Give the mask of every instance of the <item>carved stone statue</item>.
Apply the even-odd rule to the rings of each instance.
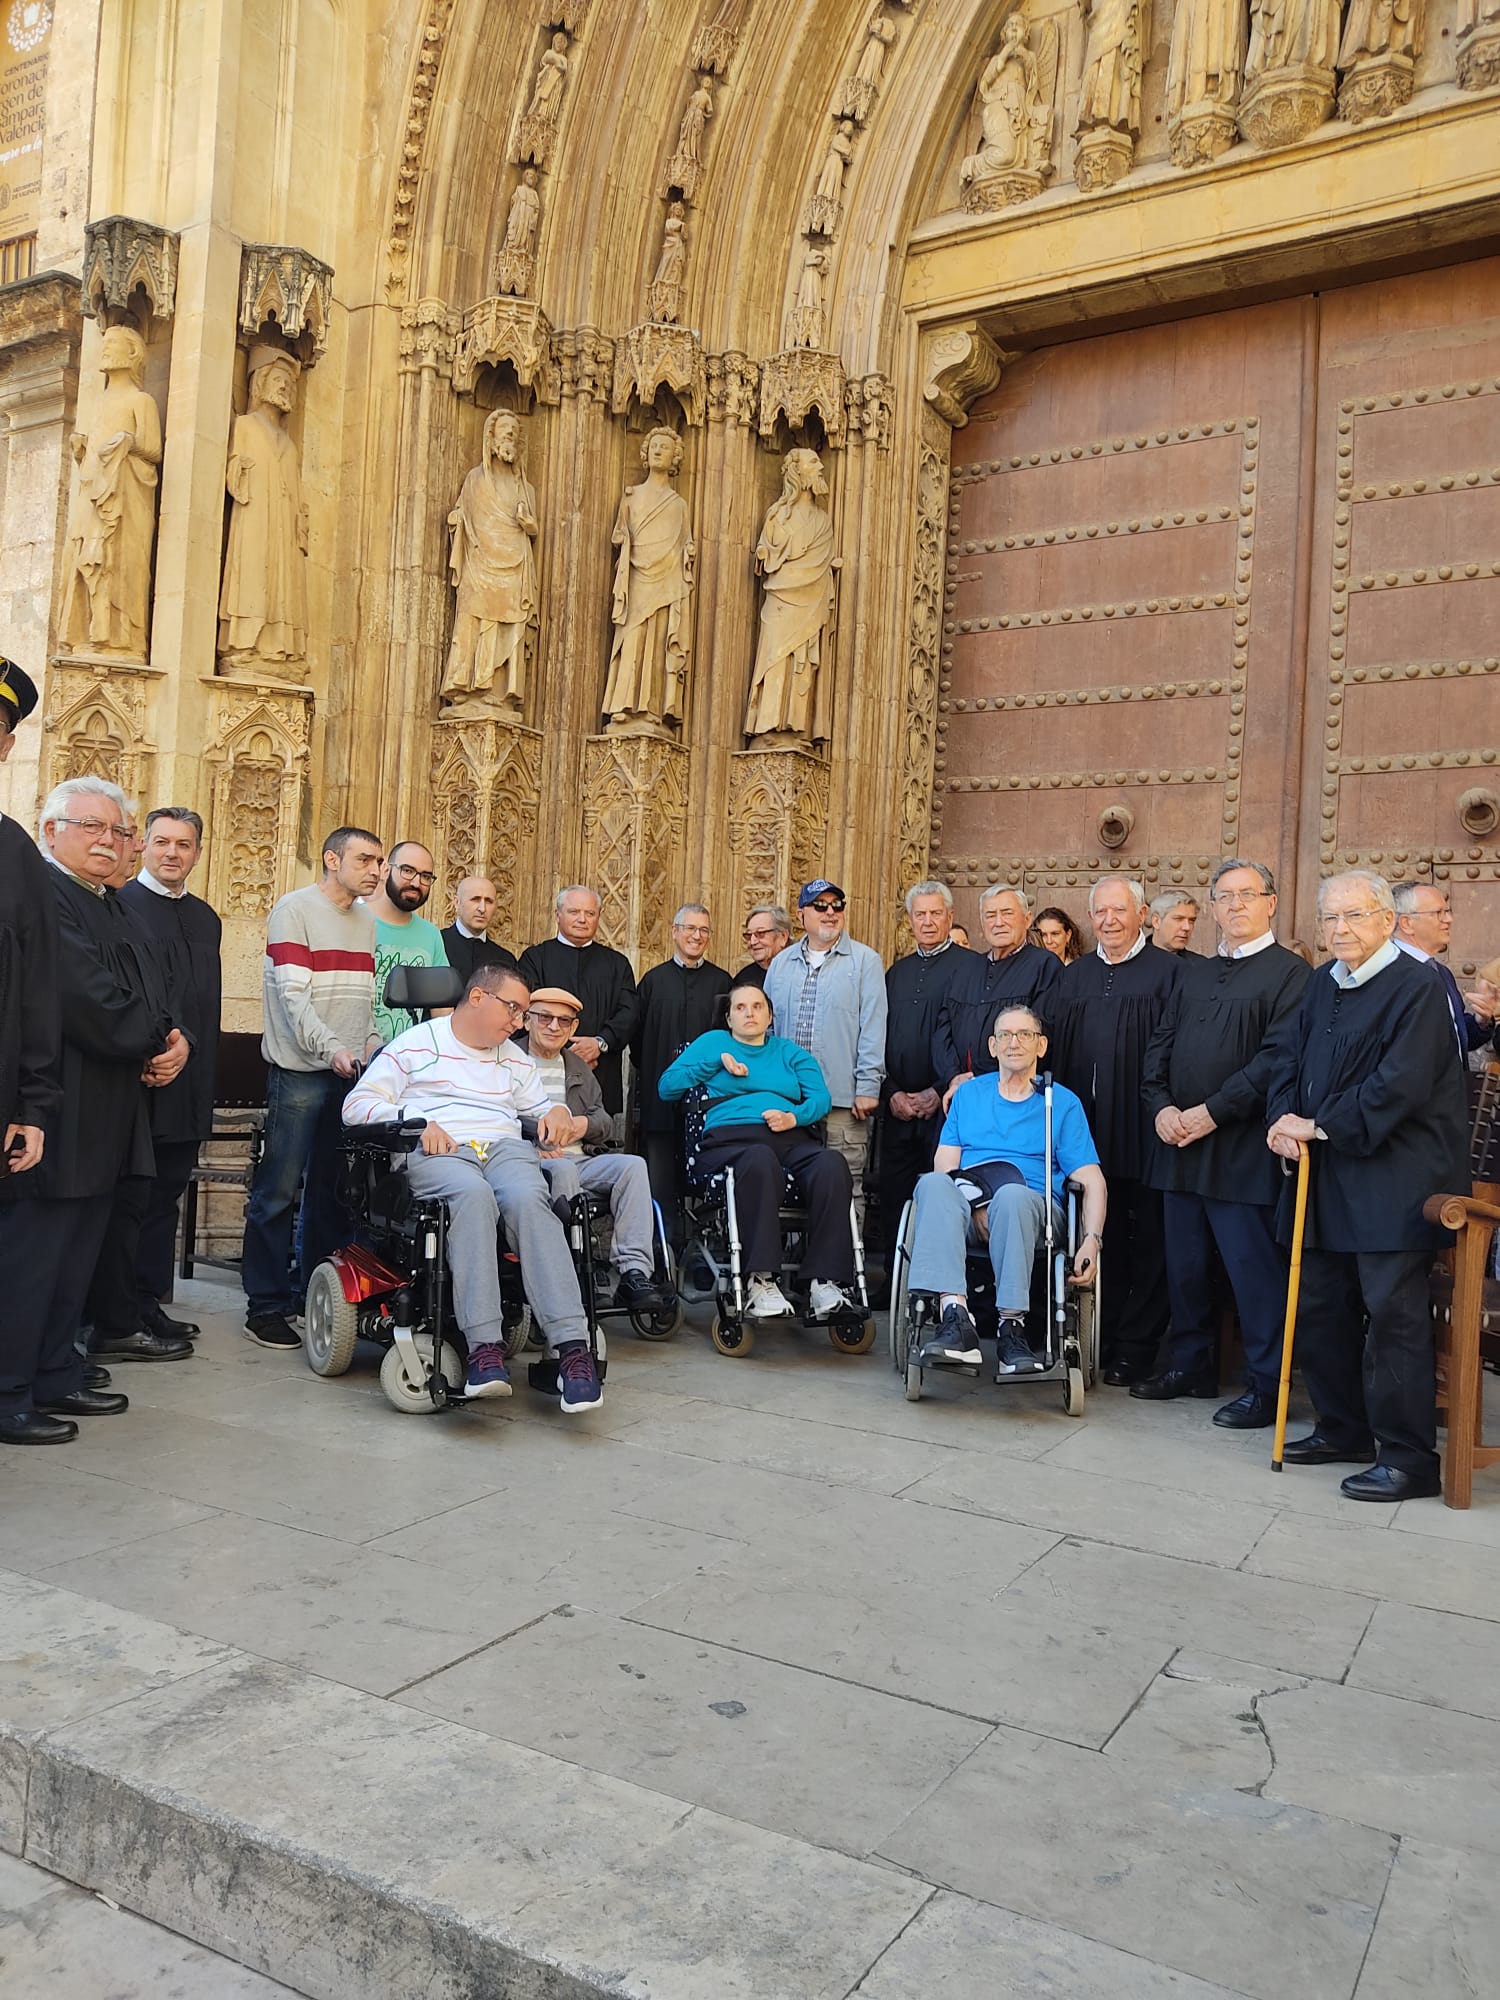
[[[1044,22],[1039,30],[1035,52],[1028,46],[1026,18],[1017,10],[1006,19],[1000,46],[981,72],[978,88],[981,109],[982,143],[978,152],[962,160],[960,186],[964,207],[974,212],[993,209],[1034,197],[1053,171],[1052,136],[1059,44],[1054,22]]]
[[[834,236],[841,223],[844,176],[853,154],[855,128],[851,121],[845,119],[836,128],[830,140],[828,150],[818,181],[804,217],[804,231],[809,235]]]
[[[879,92],[886,53],[896,38],[896,27],[886,16],[876,13],[868,23],[866,40],[854,72],[845,81],[833,108],[834,116],[851,119],[860,126],[867,123]]]
[[[817,503],[829,490],[821,461],[816,452],[798,447],[783,459],[783,493],[768,511],[755,552],[756,571],[766,579],[758,642],[744,729],[748,737],[790,736],[802,741],[826,741],[831,733],[831,677],[824,669],[823,654],[834,606],[834,535],[829,513]]]
[[[567,35],[560,31],[552,35],[550,48],[542,57],[530,102],[522,118],[519,137],[518,160],[545,167],[556,139],[561,110],[564,85],[569,65]]]
[[[534,279],[537,241],[541,209],[540,197],[537,191],[538,176],[535,168],[527,167],[512,195],[508,210],[504,241],[496,257],[495,288],[500,295],[528,296]]]
[[[682,202],[674,201],[670,206],[664,223],[662,243],[657,266],[648,290],[648,310],[651,321],[674,326],[680,319],[687,250],[685,234],[685,211]]]
[[[823,280],[828,264],[827,251],[811,246],[806,253],[796,301],[787,317],[785,344],[788,348],[821,349],[823,338]]]
[[[537,571],[533,544],[539,531],[534,490],[525,476],[521,418],[504,409],[491,412],[483,430],[482,464],[468,471],[448,521],[452,531],[450,569],[457,591],[455,622],[440,695],[445,704],[472,695],[489,697],[486,703],[520,712],[523,704],[527,637],[538,621]]]
[[[683,719],[689,658],[688,612],[696,551],[691,537],[688,505],[672,483],[681,465],[683,443],[674,431],[661,426],[648,433],[640,452],[647,479],[624,492],[612,538],[619,552],[614,581],[612,616],[615,629],[603,706],[611,731],[660,730]]]
[[[295,399],[300,363],[286,351],[261,344],[250,351],[249,412],[235,419],[225,479],[232,505],[219,607],[218,650],[221,669],[295,680],[306,658],[306,572],[309,517],[302,496],[297,448],[286,427]]]
[[[1500,84],[1500,0],[1458,0],[1455,43],[1456,51],[1455,78],[1459,88],[1477,91]]]
[[[1339,46],[1341,0],[1252,0],[1250,38],[1238,121],[1240,133],[1256,147],[1269,148],[1296,142],[1329,118],[1333,105],[1336,60]]]
[[[714,113],[710,77],[700,74],[683,116],[676,147],[669,164],[667,178],[669,187],[680,189],[688,201],[695,198],[703,169],[702,147],[705,125]]]
[[[1086,192],[1109,185],[1129,170],[1140,131],[1145,0],[1094,0],[1090,8],[1075,130],[1078,145],[1074,165],[1075,181]]]
[[[1388,114],[1411,100],[1415,59],[1422,50],[1425,0],[1351,0],[1336,61],[1344,77],[1338,96],[1338,114],[1352,124]]]
[[[1247,31],[1245,0],[1176,0],[1170,45],[1166,95],[1169,154],[1176,166],[1187,167],[1210,161],[1234,143],[1237,134],[1235,114],[1244,68]]]
[[[146,346],[134,328],[116,325],[104,332],[99,360],[106,387],[93,412],[90,433],[74,432],[70,443],[75,466],[67,529],[67,575],[61,641],[66,650],[146,660],[147,624],[157,481],[163,446],[157,403],[142,387]]]

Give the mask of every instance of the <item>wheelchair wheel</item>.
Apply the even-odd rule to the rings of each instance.
[[[421,1380],[413,1380],[399,1347],[394,1345],[385,1353],[380,1370],[381,1388],[391,1406],[404,1414],[430,1414],[437,1408],[431,1396],[429,1375],[432,1340],[430,1335],[414,1335],[414,1342],[424,1364]],[[445,1340],[441,1346],[441,1366],[443,1375],[450,1384],[457,1386],[463,1382],[464,1370],[457,1349]]]
[[[648,1313],[630,1313],[631,1327],[642,1340],[661,1342],[673,1338],[683,1324],[683,1311],[680,1301],[674,1301],[666,1312]]]
[[[1063,1406],[1065,1413],[1071,1417],[1080,1417],[1084,1414],[1085,1394],[1084,1374],[1079,1366],[1069,1366],[1066,1371],[1063,1389]]]
[[[730,1358],[744,1358],[753,1350],[754,1336],[750,1327],[744,1322],[725,1324],[716,1312],[710,1324],[710,1338],[717,1351]]]
[[[539,1332],[535,1327],[529,1303],[523,1303],[518,1318],[512,1323],[502,1322],[502,1342],[507,1360],[511,1360],[529,1347],[540,1347],[544,1345]]]
[[[831,1322],[828,1327],[831,1344],[838,1352],[856,1355],[868,1353],[874,1346],[876,1335],[876,1323],[872,1315],[861,1323],[842,1321]]]
[[[337,1269],[326,1260],[315,1268],[308,1281],[305,1304],[303,1350],[308,1365],[318,1376],[331,1377],[347,1372],[353,1357],[358,1331],[358,1308],[345,1298]]]

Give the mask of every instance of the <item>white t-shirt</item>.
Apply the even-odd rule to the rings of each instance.
[[[412,1028],[396,1036],[379,1054],[343,1102],[343,1123],[354,1126],[418,1117],[437,1124],[459,1143],[520,1138],[520,1115],[539,1118],[552,1107],[532,1057],[508,1041],[494,1048],[472,1049],[457,1039],[446,1016]]]

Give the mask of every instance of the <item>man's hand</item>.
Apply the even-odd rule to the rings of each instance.
[[[153,1087],[160,1087],[171,1082],[180,1074],[191,1054],[191,1046],[180,1030],[174,1027],[169,1034],[165,1050],[147,1062],[142,1073],[144,1082]]]
[[[1217,1129],[1216,1122],[1207,1110],[1206,1105],[1201,1104],[1179,1114],[1182,1130],[1177,1142],[1179,1146],[1185,1146],[1210,1134]]]
[[[904,1122],[911,1122],[917,1115],[913,1107],[913,1095],[903,1091],[893,1091],[888,1101],[889,1110],[894,1117]]]
[[[1500,988],[1487,979],[1480,977],[1476,981],[1468,1000],[1468,1009],[1475,1019],[1484,1023],[1493,1023],[1500,1004]]]
[[[1154,1122],[1156,1133],[1163,1143],[1174,1147],[1180,1145],[1184,1138],[1184,1115],[1176,1106],[1167,1106],[1157,1113]]]
[[[591,1069],[596,1067],[603,1052],[596,1037],[580,1036],[572,1039],[567,1046]]]
[[[862,1122],[866,1120],[878,1107],[878,1097],[864,1096],[857,1096],[850,1108],[855,1119]]]
[[[429,1156],[440,1156],[452,1154],[456,1149],[456,1142],[437,1122],[429,1122],[424,1128],[421,1139],[422,1151]]]
[[[539,1149],[545,1156],[554,1157],[577,1136],[573,1128],[577,1122],[565,1106],[555,1105],[538,1121],[538,1137]]]
[[[762,1114],[763,1120],[771,1130],[779,1133],[792,1130],[796,1123],[795,1115],[790,1111],[778,1109],[768,1109]]]
[[[1091,1233],[1081,1239],[1073,1263],[1073,1280],[1079,1284],[1085,1284],[1092,1280],[1098,1264],[1099,1242],[1097,1236]]]
[[[340,1050],[331,1058],[330,1069],[337,1075],[346,1079],[353,1079],[358,1065],[358,1060],[350,1051]]]
[[[10,1173],[16,1174],[31,1170],[41,1159],[44,1151],[45,1137],[43,1129],[38,1126],[11,1122],[5,1127],[4,1150]],[[19,1150],[12,1152],[17,1140],[21,1142]]]
[[[587,1135],[589,1122],[586,1116],[570,1114],[570,1143],[578,1143],[583,1141]]]
[[[955,1076],[946,1087],[942,1097],[942,1107],[945,1112],[950,1106],[953,1096],[960,1087],[972,1079],[973,1072],[964,1072]]]
[[[1288,1113],[1279,1118],[1269,1129],[1267,1136],[1268,1147],[1279,1156],[1292,1160],[1298,1159],[1305,1146],[1316,1138],[1316,1125],[1312,1119]]]
[[[736,1058],[730,1052],[726,1051],[721,1055],[721,1064],[725,1071],[732,1076],[739,1078],[746,1078],[749,1074],[748,1066]]]

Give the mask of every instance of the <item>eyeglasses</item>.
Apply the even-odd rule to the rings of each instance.
[[[698,926],[682,925],[675,927],[683,937],[708,937],[711,933],[711,927],[707,925]]]
[[[826,914],[839,913],[843,912],[846,906],[843,901],[833,902],[819,900],[809,906],[819,913]]]
[[[117,842],[127,841],[133,837],[129,827],[91,818],[82,820],[65,818],[59,818],[52,823],[58,825],[71,825],[85,832],[91,841],[106,837]]]
[[[766,941],[782,933],[773,928],[764,928],[756,930],[746,928],[741,931],[742,940],[749,944]]]
[[[1341,924],[1358,925],[1387,914],[1379,908],[1367,908],[1319,915],[1318,924],[1324,930],[1336,930]]]
[[[571,1027],[576,1025],[577,1017],[570,1014],[561,1014],[532,1009],[526,1012],[526,1019],[537,1024],[554,1025]]]
[[[1017,1031],[997,1031],[992,1038],[997,1042],[1002,1044],[1011,1042],[1022,1044],[1032,1042],[1038,1039],[1038,1031],[1033,1030]]]
[[[431,888],[436,879],[434,871],[420,871],[408,864],[398,864],[392,872],[396,875],[416,884]]]
[[[1210,899],[1216,906],[1227,908],[1247,907],[1254,901],[1267,897],[1271,892],[1261,890],[1252,892],[1215,892]]]
[[[528,1010],[526,1004],[511,1000],[499,995],[491,994],[491,998],[510,1012],[513,1017],[524,1018]]]

